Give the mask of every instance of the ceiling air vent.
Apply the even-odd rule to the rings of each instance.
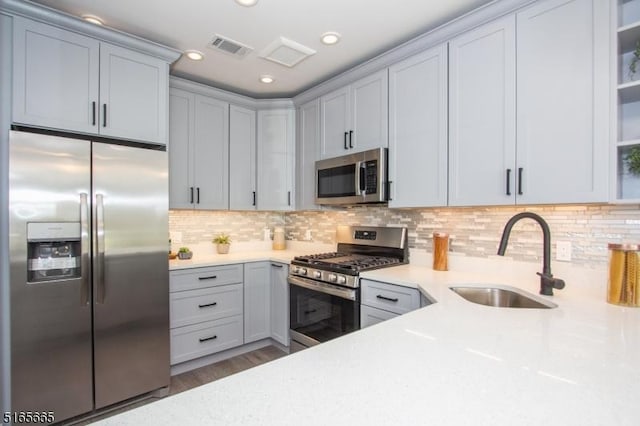
[[[216,34],[212,40],[208,47],[239,58],[243,58],[244,57],[253,50],[253,48],[226,37]]]
[[[315,54],[316,51],[301,44],[281,36],[279,37],[263,49],[259,54],[260,57],[288,67],[292,67],[308,57]]]

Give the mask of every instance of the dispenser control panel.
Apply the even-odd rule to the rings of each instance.
[[[28,254],[27,279],[29,283],[77,278],[81,277],[81,237],[80,224],[76,222],[33,222],[27,224],[27,240]]]

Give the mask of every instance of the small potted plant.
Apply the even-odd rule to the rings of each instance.
[[[633,146],[628,152],[625,157],[625,160],[627,164],[628,169],[630,173],[636,176],[640,176],[640,146]]]
[[[640,61],[640,40],[636,42],[632,57],[628,67],[628,73],[630,80],[635,80],[637,71],[637,66]]]
[[[225,234],[221,234],[214,238],[212,242],[216,244],[217,246],[217,252],[220,254],[227,254],[229,251],[230,244],[231,240],[229,235]]]
[[[188,247],[180,247],[178,251],[178,257],[183,260],[192,258],[193,254]]]

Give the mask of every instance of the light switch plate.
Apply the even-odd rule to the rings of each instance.
[[[572,257],[572,245],[570,241],[556,241],[556,260],[561,261],[571,261]]]

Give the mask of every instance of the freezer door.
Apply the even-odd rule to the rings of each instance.
[[[99,408],[169,385],[169,301],[168,278],[168,163],[167,152],[124,146],[93,143],[93,151],[94,257],[94,327],[95,405]]]
[[[39,411],[54,411],[56,421],[91,411],[93,407],[92,382],[92,355],[89,253],[90,152],[91,144],[86,141],[12,131],[10,135],[10,155],[9,168],[10,184],[9,201],[10,223],[11,338],[12,374],[12,410],[16,412]]]

